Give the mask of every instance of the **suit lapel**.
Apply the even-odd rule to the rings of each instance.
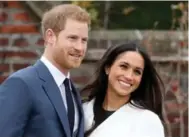
[[[44,81],[42,86],[49,99],[54,107],[56,112],[57,112],[59,118],[63,127],[67,137],[69,137],[71,135],[70,132],[68,120],[67,115],[67,113],[62,99],[60,91],[55,82],[52,76],[44,64],[40,61],[38,61],[35,65],[36,67],[40,78]]]
[[[79,114],[79,123],[78,128],[77,137],[83,137],[84,131],[83,115],[83,110],[81,101],[79,93],[77,92],[72,82],[71,81],[72,85],[71,83],[73,94],[74,92],[74,97],[76,101],[77,106]]]

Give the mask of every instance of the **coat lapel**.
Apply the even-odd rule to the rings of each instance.
[[[128,103],[120,108],[110,116],[106,119],[98,126],[96,127],[90,135],[90,137],[123,137],[126,135],[130,137],[132,136],[128,134],[132,133],[131,132],[133,128],[132,123],[129,123],[129,121],[132,121],[133,110],[134,109],[130,107]],[[85,127],[86,131],[92,128],[93,124],[94,114],[93,110],[95,99],[91,100],[91,101],[84,104],[85,118]],[[134,112],[135,114],[138,112]],[[109,130],[112,129],[113,127],[113,130]]]
[[[70,137],[71,134],[70,133],[69,125],[68,121],[67,114],[63,101],[61,96],[60,91],[54,80],[52,76],[44,64],[40,61],[39,61],[35,64],[35,68],[36,66],[40,78],[44,81],[42,86],[45,92],[49,98],[49,99],[53,105],[57,113],[63,127],[67,137]]]

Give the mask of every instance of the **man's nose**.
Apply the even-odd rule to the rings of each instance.
[[[83,41],[78,41],[76,45],[75,44],[75,49],[81,51],[84,49],[85,45],[85,44],[81,42]]]

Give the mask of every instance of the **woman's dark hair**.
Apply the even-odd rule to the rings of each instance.
[[[97,69],[95,73],[95,77],[94,80],[83,88],[82,92],[90,92],[89,98],[88,99],[90,100],[94,98],[96,98],[95,103],[95,105],[99,105],[102,106],[106,93],[108,81],[108,77],[105,72],[105,68],[107,67],[111,67],[111,66],[119,55],[124,52],[131,51],[135,51],[139,53],[143,57],[145,65],[144,68],[143,74],[140,85],[139,86],[135,91],[131,93],[131,96],[129,102],[137,107],[138,107],[150,110],[157,114],[160,118],[162,120],[163,120],[162,111],[162,104],[164,92],[164,86],[162,81],[160,77],[156,71],[150,58],[142,47],[140,47],[138,43],[134,41],[132,41],[127,43],[121,44],[115,46],[111,46],[105,53],[101,60],[99,60],[99,64],[97,65]],[[131,100],[135,102],[133,104]]]

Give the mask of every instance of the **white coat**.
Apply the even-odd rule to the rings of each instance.
[[[134,106],[129,103],[123,106],[115,112],[104,121],[91,133],[90,137],[165,137],[164,133],[164,129],[162,124],[158,116],[154,113],[150,111],[145,109],[141,109]],[[93,108],[95,99],[94,99],[89,102],[84,103],[83,106],[85,118],[85,131],[89,130],[93,125],[94,121],[93,122],[94,117]]]

